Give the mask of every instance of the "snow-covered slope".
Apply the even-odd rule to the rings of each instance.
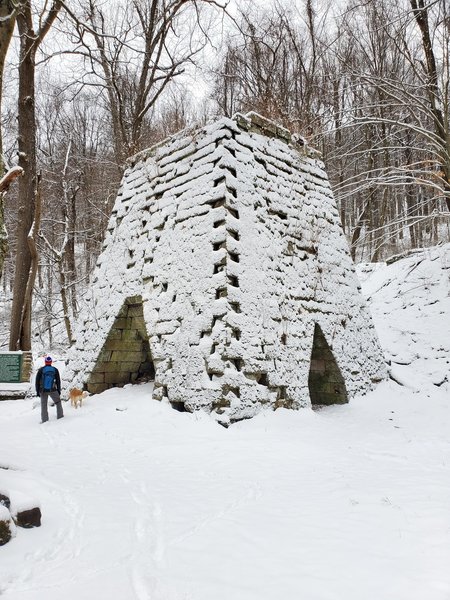
[[[370,274],[364,285],[365,293],[371,304],[373,318],[387,358],[391,363],[391,376],[400,383],[414,390],[423,392],[434,386],[441,386],[450,381],[450,244],[441,247],[427,249],[387,266],[375,265],[359,266],[359,274],[361,281]]]
[[[381,384],[375,391],[346,405],[312,410],[266,412],[225,430],[203,413],[178,413],[167,405],[149,400],[149,384],[111,390],[89,399],[80,411],[65,405],[66,418],[39,426],[39,410],[32,410],[32,400],[0,403],[0,467],[0,490],[38,499],[43,513],[41,529],[18,530],[15,538],[0,549],[0,596],[6,600],[187,600],[446,600],[450,599],[450,459],[449,316],[448,284],[450,249],[449,245],[387,266],[364,270],[366,293],[395,378]]]

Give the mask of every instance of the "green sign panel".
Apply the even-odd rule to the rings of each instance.
[[[22,353],[0,353],[0,383],[21,383],[21,373]]]

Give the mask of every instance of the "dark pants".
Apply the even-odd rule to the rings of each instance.
[[[52,399],[56,406],[57,416],[58,419],[64,416],[62,407],[61,402],[60,395],[57,391],[47,392],[43,391],[40,396],[41,402],[41,423],[48,421],[48,396]]]

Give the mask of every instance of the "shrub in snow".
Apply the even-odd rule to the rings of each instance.
[[[262,407],[289,408],[346,401],[354,395],[366,391],[386,376],[385,364],[370,315],[363,300],[326,173],[317,153],[279,126],[254,114],[221,120],[195,131],[185,131],[131,159],[114,207],[93,280],[91,308],[79,318],[66,374],[70,386],[85,387],[93,393],[148,377],[155,379],[153,398],[170,402],[177,410],[209,410],[224,424],[255,415]]]
[[[0,546],[6,544],[15,534],[15,526],[12,517],[7,507],[0,503]]]

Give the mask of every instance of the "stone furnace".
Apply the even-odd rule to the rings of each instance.
[[[222,119],[195,131],[187,130],[130,159],[109,223],[103,249],[95,269],[90,305],[77,324],[65,379],[94,393],[147,378],[154,380],[153,399],[169,402],[177,410],[207,410],[224,424],[255,415],[262,408],[297,408],[313,404],[343,403],[385,377],[385,365],[372,321],[362,296],[323,163],[301,138],[253,113]]]

